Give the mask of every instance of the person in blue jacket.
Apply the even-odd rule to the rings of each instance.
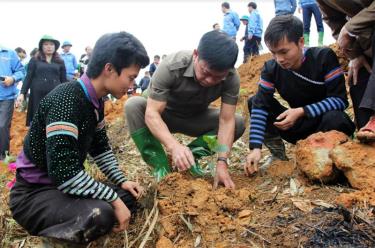
[[[64,41],[62,46],[63,52],[60,54],[62,59],[64,60],[65,67],[66,69],[66,77],[68,81],[72,81],[75,77],[78,71],[78,64],[75,55],[70,52],[71,46],[72,48],[72,43],[69,41]]]
[[[275,10],[275,16],[284,15],[294,14],[295,11],[297,6],[296,1],[297,0],[274,0]]]
[[[237,32],[239,28],[240,24],[240,20],[238,14],[230,9],[230,5],[228,2],[224,2],[221,6],[222,7],[222,11],[224,14],[223,26],[222,31],[226,33],[235,40],[236,38]]]
[[[16,96],[18,92],[17,88],[17,84],[24,76],[24,68],[20,61],[19,57],[15,51],[4,47],[0,45],[0,160],[2,160],[5,155],[5,151],[9,151],[10,131],[11,121],[13,113],[14,107],[14,103]]]
[[[254,2],[250,2],[248,5],[248,10],[250,14],[249,19],[248,30],[248,34],[247,39],[249,40],[250,50],[250,56],[259,55],[259,47],[261,43],[261,41],[263,30],[263,21],[257,9],[257,4]]]
[[[322,19],[322,15],[319,8],[317,3],[316,0],[299,0],[298,3],[300,7],[299,7],[298,11],[300,12],[302,8],[303,19],[304,31],[305,46],[309,46],[310,31],[311,19],[312,15],[314,15],[318,33],[318,46],[323,46],[324,30]]]

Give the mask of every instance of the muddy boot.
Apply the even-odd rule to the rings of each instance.
[[[195,165],[192,166],[189,171],[192,176],[201,176],[205,175],[205,174],[198,162],[199,159],[205,156],[209,156],[215,154],[209,148],[207,144],[203,139],[203,135],[198,137],[189,144],[187,146],[189,147],[193,154],[195,159]],[[208,135],[210,134],[205,134]]]
[[[305,33],[303,34],[305,47],[309,47],[309,42],[310,34],[309,33]]]
[[[324,32],[319,32],[318,35],[318,46],[323,46],[324,34]]]
[[[280,136],[271,136],[266,134],[265,136],[264,143],[271,153],[271,156],[267,158],[259,169],[264,171],[265,170],[276,160],[278,160],[287,161],[288,159],[286,155],[286,152],[284,143]]]
[[[143,159],[147,164],[153,167],[153,174],[158,182],[169,173],[171,172],[166,154],[162,146],[158,140],[151,133],[148,128],[142,128],[135,131],[131,136],[137,147],[140,152]]]

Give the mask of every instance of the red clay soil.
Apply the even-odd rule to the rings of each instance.
[[[331,131],[329,132],[319,132],[311,135],[307,138],[303,140],[298,141],[297,143],[295,152],[296,156],[296,163],[299,169],[303,171],[311,180],[319,180],[323,182],[328,182],[334,180],[338,174],[335,168],[332,160],[329,156],[330,151],[337,145],[346,142],[349,138],[344,134],[337,131]]]

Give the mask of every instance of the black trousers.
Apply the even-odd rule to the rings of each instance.
[[[366,125],[369,120],[371,116],[375,114],[375,62],[374,64],[375,56],[375,35],[373,35],[372,40],[372,58],[367,58],[367,60],[372,67],[372,73],[370,74],[366,69],[362,68],[359,72],[357,85],[353,85],[350,81],[350,94],[353,104],[356,125],[358,129]]]
[[[354,123],[350,119],[348,115],[344,112],[340,111],[331,111],[327,112],[320,116],[313,118],[307,118],[305,117],[298,119],[294,126],[287,130],[281,130],[275,127],[273,123],[275,122],[278,115],[288,109],[283,106],[275,99],[273,99],[267,120],[267,124],[265,132],[267,136],[276,136],[280,135],[282,139],[294,144],[299,140],[307,138],[308,136],[312,134],[320,131],[325,132],[333,130],[341,131],[349,136],[353,134],[355,127]],[[248,101],[248,106],[250,114],[253,103],[253,96]]]
[[[110,203],[101,200],[73,197],[58,190],[52,185],[31,184],[25,181],[21,176],[17,175],[17,180],[10,193],[10,200],[9,204],[14,219],[32,235],[48,237],[80,244],[86,244],[110,232],[116,221],[113,208]],[[130,192],[124,190],[112,184],[107,184],[116,191],[121,199],[129,209],[133,215],[135,213],[137,204],[135,199]]]

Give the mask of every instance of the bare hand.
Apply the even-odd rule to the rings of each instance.
[[[258,165],[261,158],[261,150],[258,148],[256,148],[249,153],[246,159],[246,162],[244,166],[244,171],[246,176],[249,176],[253,174],[258,171]]]
[[[139,183],[131,181],[127,181],[121,184],[121,188],[125,190],[130,192],[137,200],[141,197],[142,197],[144,193],[144,189],[143,187],[139,185]]]
[[[352,38],[349,33],[345,27],[345,25],[341,30],[339,36],[337,40],[337,42],[342,52],[347,56],[351,52],[351,48],[350,47],[353,40],[353,36]]]
[[[21,94],[17,97],[17,99],[15,103],[15,107],[17,108],[21,106],[24,101],[24,96],[25,95]]]
[[[217,188],[219,183],[224,185],[227,188],[234,189],[235,187],[235,185],[230,176],[227,168],[227,164],[225,162],[219,161],[218,162],[216,168],[216,174],[214,180],[214,189],[216,189]]]
[[[298,108],[294,108],[288,109],[282,113],[276,118],[277,122],[274,122],[274,125],[278,128],[282,130],[287,130],[294,126],[295,122],[301,117],[304,115],[304,111],[302,107]]]
[[[184,171],[188,169],[193,165],[195,164],[194,156],[193,155],[190,149],[186,146],[180,144],[176,144],[171,150],[171,153],[172,157],[173,165],[178,167],[177,168],[181,171]]]
[[[120,198],[117,198],[115,201],[111,202],[112,205],[114,209],[115,216],[117,220],[117,224],[114,226],[112,230],[115,232],[120,232],[125,230],[129,227],[130,217],[131,219],[131,214],[129,210],[124,203]]]
[[[365,67],[367,71],[371,74],[372,72],[371,66],[369,64],[366,59],[363,55],[360,55],[360,56],[350,61],[349,66],[349,70],[347,79],[347,83],[349,83],[352,79],[353,85],[356,85],[358,81],[358,76],[359,70],[363,67]]]
[[[240,40],[241,42],[244,41],[245,38],[243,36]]]
[[[5,76],[5,80],[3,81],[4,85],[8,87],[9,86],[11,86],[14,82],[14,78],[9,76]]]

